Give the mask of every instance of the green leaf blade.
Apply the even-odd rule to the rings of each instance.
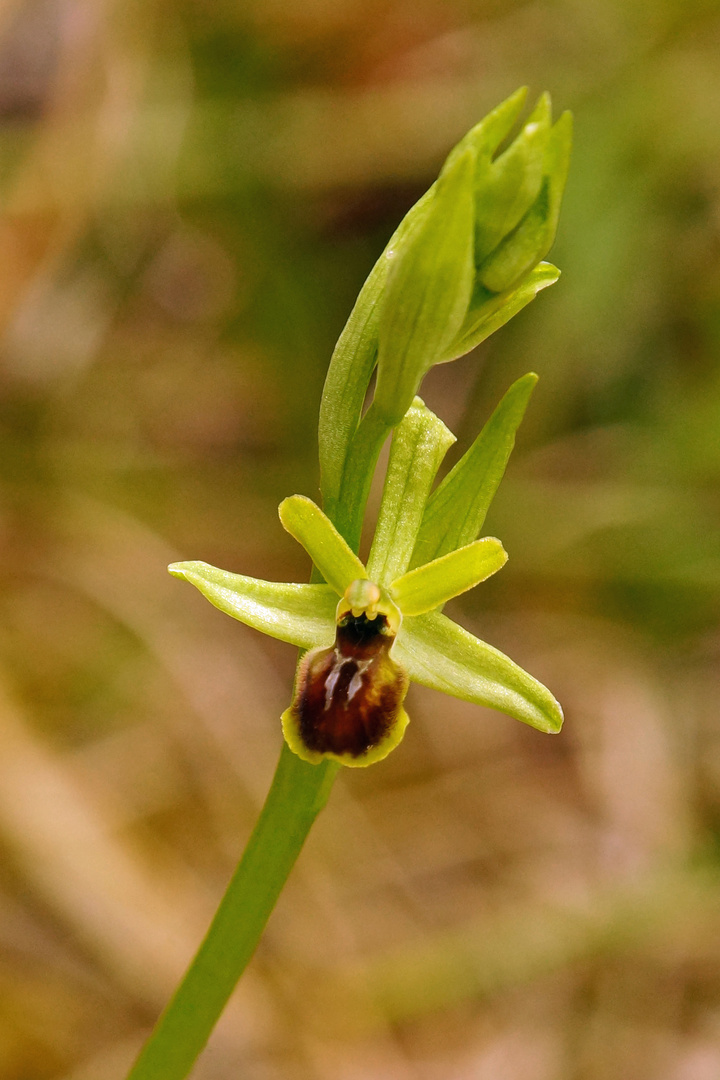
[[[439,607],[454,597],[472,588],[502,568],[507,560],[507,554],[499,540],[487,536],[411,571],[392,583],[391,590],[392,597],[404,615],[413,616],[420,615]]]
[[[556,733],[562,728],[563,714],[560,705],[546,688],[506,656],[437,612],[405,619],[394,648],[393,655],[406,669],[411,679],[424,685],[467,701],[492,708],[546,733]]]
[[[417,567],[473,542],[480,532],[490,505],[501,480],[514,445],[516,432],[523,417],[531,394],[537,382],[537,375],[529,373],[512,384],[470,448],[450,472],[428,500],[410,565]]]
[[[192,584],[218,609],[262,633],[305,649],[320,645],[330,645],[334,639],[337,596],[329,585],[275,583],[243,576],[219,569],[198,561],[172,563],[168,568],[171,574]]]

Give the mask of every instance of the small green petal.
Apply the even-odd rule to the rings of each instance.
[[[427,408],[420,398],[415,398],[412,406],[394,432],[377,525],[367,565],[367,576],[384,587],[406,571],[413,551],[429,492],[440,464],[449,447],[455,442],[455,437],[438,417]]]
[[[424,685],[470,702],[496,709],[543,732],[556,734],[562,726],[563,714],[560,705],[546,688],[502,653],[477,638],[438,612],[434,612],[405,620],[393,650],[393,656],[407,671],[411,679]]]
[[[284,527],[307,551],[318,570],[340,597],[352,581],[367,577],[364,565],[354,553],[329,519],[313,501],[301,495],[294,495],[284,500],[279,507],[279,516]]]
[[[474,541],[480,532],[488,509],[503,475],[514,444],[516,431],[524,415],[529,398],[537,381],[535,373],[530,373],[513,383],[470,448],[440,484],[428,501],[410,565],[417,567]]]
[[[242,622],[264,633],[302,648],[331,644],[334,638],[337,596],[329,585],[279,583],[269,582],[228,572],[198,561],[171,564],[168,568],[170,573],[195,585],[214,606]]]
[[[499,570],[507,560],[507,555],[500,541],[491,537],[486,537],[445,555],[410,572],[392,583],[391,594],[404,616],[417,616],[433,610],[454,597],[472,588]]]

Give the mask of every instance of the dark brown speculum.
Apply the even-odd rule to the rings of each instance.
[[[394,640],[385,615],[379,614],[372,620],[365,613],[355,616],[348,612],[338,621],[335,644],[332,648],[314,650],[307,655],[299,676],[294,708],[301,739],[309,751],[360,757],[383,740],[396,719],[407,690],[407,677],[388,654]]]

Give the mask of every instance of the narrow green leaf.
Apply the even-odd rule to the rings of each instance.
[[[448,164],[439,178],[426,213],[400,249],[390,269],[384,293],[379,329],[378,366],[374,406],[391,425],[399,423],[407,410],[426,371],[441,358],[463,323],[474,283],[474,194],[475,154],[468,148]]]
[[[521,131],[506,150],[493,161],[487,163],[484,175],[477,177],[475,261],[478,267],[506,235],[512,232],[536,200],[542,184],[545,149],[551,122],[551,110],[549,94],[544,93]]]
[[[440,420],[424,404],[420,398],[417,398],[394,433],[379,515],[367,568],[367,577],[381,585],[386,586],[406,572],[413,550],[428,495],[439,466],[446,452],[455,441],[455,437]]]
[[[171,564],[168,568],[170,573],[191,583],[217,608],[249,626],[273,637],[305,649],[320,645],[330,645],[334,639],[337,595],[329,585],[275,583],[251,578],[221,570],[203,562],[193,561]]]
[[[499,570],[507,560],[507,554],[499,540],[491,537],[486,537],[447,554],[409,572],[392,583],[390,593],[404,615],[414,616],[424,614],[442,605],[452,598],[472,588]]]
[[[327,583],[341,596],[352,581],[366,576],[365,568],[329,519],[313,501],[301,495],[295,495],[283,500],[279,507],[279,516],[284,528],[304,547]]]
[[[488,509],[503,475],[515,441],[515,435],[538,377],[530,373],[513,383],[472,445],[431,496],[427,504],[410,565],[416,567],[471,543],[479,535]]]
[[[470,702],[496,709],[543,732],[556,734],[562,726],[563,714],[560,705],[546,688],[502,653],[477,638],[438,612],[433,612],[405,620],[393,650],[393,656],[407,671],[410,678],[424,685]]]
[[[556,282],[560,276],[560,271],[550,263],[540,262],[509,290],[496,294],[489,291],[477,280],[464,323],[442,360],[449,361],[469,352],[506,323],[536,297],[539,292]]]
[[[554,241],[562,196],[568,172],[572,135],[572,117],[567,111],[551,130],[546,143],[543,167],[543,183],[537,198],[515,229],[503,240],[478,269],[478,279],[491,292],[500,292],[511,287],[546,255]]]

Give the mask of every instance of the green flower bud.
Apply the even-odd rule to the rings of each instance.
[[[542,184],[535,200],[515,227],[479,266],[478,279],[484,287],[496,294],[509,289],[544,258],[554,241],[562,195],[568,171],[572,132],[572,119],[570,113],[565,113],[547,135],[543,158]]]
[[[501,154],[493,156],[516,116],[523,98],[519,92],[477,125],[450,154],[436,184],[413,212],[413,224],[384,257],[390,264],[380,302],[377,384],[373,404],[375,412],[391,427],[399,423],[430,366],[462,355],[504,322],[559,276],[554,268],[546,266],[538,276],[537,269],[554,240],[562,194],[567,174],[571,139],[571,118],[568,112],[552,127],[549,95],[543,94],[519,134]]]

